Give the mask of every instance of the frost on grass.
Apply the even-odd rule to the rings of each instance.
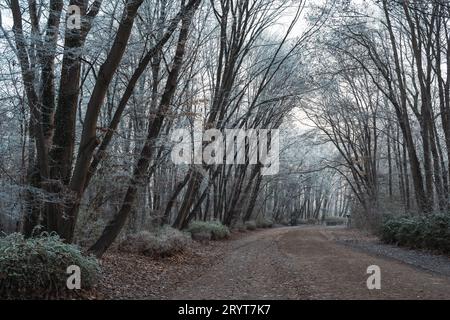
[[[168,257],[183,252],[189,246],[191,239],[189,235],[176,229],[166,226],[155,232],[143,231],[127,236],[119,245],[119,250],[123,252],[133,253],[147,256],[158,257]]]
[[[80,267],[81,273],[81,283],[82,289],[90,289],[97,283],[100,277],[100,266],[94,257],[83,255],[77,246],[64,243],[58,236],[45,234],[38,237],[26,239],[21,234],[15,233],[0,238],[0,299],[41,299],[47,297],[57,298],[68,294],[66,283],[68,277],[67,268],[73,265]]]
[[[195,238],[199,234],[210,234],[212,240],[220,240],[228,238],[230,236],[230,232],[229,228],[218,221],[195,221],[190,223],[188,230]]]

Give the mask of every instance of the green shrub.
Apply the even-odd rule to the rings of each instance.
[[[248,230],[252,231],[257,229],[257,223],[254,221],[247,221],[246,220],[245,225],[247,229]]]
[[[325,217],[324,221],[327,226],[340,226],[345,225],[347,221],[346,218],[338,217]]]
[[[197,233],[192,233],[191,235],[193,240],[197,241],[204,244],[208,244],[209,242],[212,238],[212,236],[210,232],[199,232]]]
[[[380,233],[380,237],[383,242],[392,244],[397,243],[398,243],[397,236],[398,231],[401,225],[400,220],[399,218],[395,218],[388,216],[390,217],[385,217],[383,222],[382,225]]]
[[[447,253],[450,253],[450,216],[443,214],[439,214],[435,215],[432,215],[423,220],[422,227],[421,231],[423,240],[423,247],[424,247],[436,250],[440,250]]]
[[[142,231],[138,233],[127,236],[119,245],[119,251],[126,252],[160,258],[169,257],[182,252],[186,250],[191,240],[187,234],[176,229],[166,226],[153,233],[146,231]]]
[[[418,220],[413,218],[403,218],[400,222],[399,228],[398,228],[396,237],[399,245],[401,246],[416,247],[420,246],[420,225]]]
[[[194,221],[189,224],[187,231],[193,235],[200,233],[211,233],[211,240],[219,240],[228,238],[230,235],[230,231],[228,227],[223,225],[220,221],[206,221],[208,222],[200,221]]]
[[[63,243],[57,235],[43,235],[35,238],[25,239],[23,235],[15,233],[8,236],[0,237],[0,299],[22,299],[57,298],[70,293],[66,288],[66,282],[68,277],[67,268],[73,264],[81,268],[81,281],[82,289],[90,289],[98,282],[100,274],[100,266],[94,257],[83,256],[77,246]]]
[[[381,240],[387,243],[421,249],[426,249],[438,251],[445,253],[450,253],[450,216],[443,214],[433,214],[428,216],[412,217],[403,216],[395,217],[390,216],[384,218],[381,228],[380,233]]]
[[[265,217],[264,217],[257,220],[256,223],[257,228],[272,228],[273,226],[273,221]]]
[[[235,231],[242,232],[246,232],[247,230],[247,229],[244,223],[242,221],[238,223],[234,226],[233,230],[234,229]]]

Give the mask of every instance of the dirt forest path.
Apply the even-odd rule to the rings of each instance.
[[[167,296],[172,299],[341,299],[450,299],[450,277],[429,272],[390,258],[369,254],[338,243],[333,238],[333,228],[315,227],[299,227],[297,228],[280,228],[261,231],[240,239],[233,240],[224,257],[215,263],[204,273],[187,280]],[[367,268],[372,265],[381,267],[381,290],[368,290],[366,283],[368,277]]]

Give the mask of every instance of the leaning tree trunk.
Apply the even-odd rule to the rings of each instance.
[[[127,190],[121,209],[117,212],[105,228],[101,236],[89,250],[98,257],[102,256],[114,241],[125,224],[130,213],[136,197],[139,184],[142,180],[147,172],[154,152],[154,146],[155,140],[158,136],[164,122],[165,116],[169,110],[173,97],[177,87],[178,78],[183,62],[190,25],[193,18],[194,13],[202,0],[193,0],[194,5],[192,10],[185,14],[182,20],[182,25],[175,54],[175,57],[172,69],[169,74],[161,101],[154,120],[150,122],[146,140]]]

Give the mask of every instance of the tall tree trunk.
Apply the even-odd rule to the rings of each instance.
[[[151,160],[154,152],[154,143],[159,134],[177,87],[178,78],[183,62],[190,25],[193,18],[194,13],[202,0],[197,0],[192,9],[183,16],[181,28],[172,68],[168,76],[165,89],[158,109],[156,114],[154,120],[149,123],[147,138],[134,171],[120,210],[115,215],[105,228],[102,234],[89,251],[93,253],[98,257],[102,256],[114,241],[127,220],[133,205],[135,199],[138,186],[147,172]]]

